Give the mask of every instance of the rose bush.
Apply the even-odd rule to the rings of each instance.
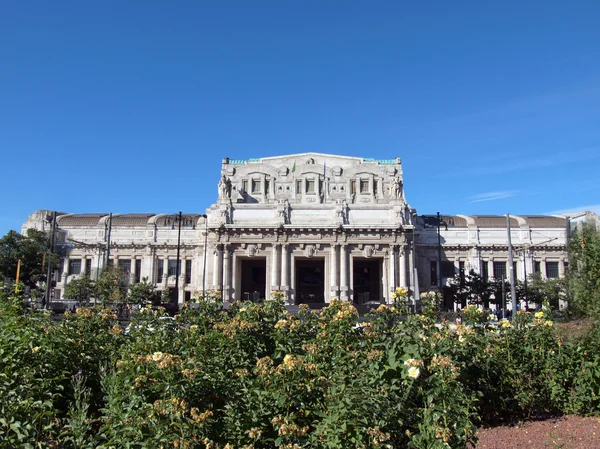
[[[513,321],[487,322],[477,310],[467,311],[464,325],[436,321],[439,297],[434,294],[423,295],[420,314],[409,313],[404,292],[399,290],[395,303],[377,308],[364,320],[350,303],[334,300],[320,312],[302,306],[297,314],[289,314],[278,296],[262,303],[237,303],[225,312],[218,297],[204,297],[182,308],[174,318],[163,309],[141,308],[124,333],[111,310],[85,307],[57,322],[42,312],[26,313],[18,298],[0,297],[0,447],[197,448],[396,448],[462,448],[474,440],[475,426],[502,418],[522,418],[541,412],[590,414],[600,412],[599,332],[596,327],[584,339],[566,343],[557,338],[548,311],[518,314]]]

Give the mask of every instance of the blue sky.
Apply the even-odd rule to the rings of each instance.
[[[404,166],[406,200],[420,213],[541,214],[574,209],[600,209],[600,1],[415,2],[319,1],[186,1],[3,2],[0,12],[0,134],[1,174],[0,235],[19,227],[38,208],[78,213],[93,212],[203,212],[216,198],[221,158],[243,159],[309,151],[384,159],[400,156]]]

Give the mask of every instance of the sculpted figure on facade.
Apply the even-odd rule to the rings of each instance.
[[[219,198],[219,199],[223,199],[230,198],[231,194],[231,184],[230,182],[225,175],[223,175],[219,182],[218,188]]]
[[[290,204],[289,202],[286,198],[284,201],[279,203],[277,207],[277,219],[279,224],[290,224]]]
[[[289,201],[287,199],[284,201],[283,208],[283,214],[284,224],[290,224],[291,222],[291,217],[290,215],[291,209]]]
[[[399,199],[401,196],[401,189],[402,191],[400,178],[397,176],[395,177],[394,177],[389,187],[389,192],[390,198],[395,199]]]
[[[342,224],[347,224],[349,223],[348,216],[348,204],[346,200],[344,199],[341,204],[341,216]]]

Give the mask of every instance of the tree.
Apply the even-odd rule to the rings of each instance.
[[[546,300],[552,309],[558,309],[560,300],[566,298],[566,284],[564,279],[543,279],[540,273],[535,273],[528,276],[527,283],[527,289],[525,289],[525,283],[521,281],[517,282],[516,288],[518,299],[526,301],[528,308],[531,304],[542,305]]]
[[[124,280],[121,271],[113,267],[109,267],[104,270],[101,275],[96,284],[96,296],[103,304],[107,302],[124,302],[127,290],[127,284]]]
[[[69,282],[65,288],[63,297],[80,301],[81,302],[89,302],[91,296],[93,296],[95,292],[95,286],[93,281],[86,274],[78,279],[74,279]]]
[[[570,263],[567,273],[568,294],[570,301],[570,308],[576,313],[589,316],[600,317],[600,233],[592,225],[586,224],[581,228],[577,229],[570,235],[569,249]]]
[[[492,283],[488,280],[484,278],[473,270],[471,269],[467,275],[460,273],[455,275],[450,281],[450,288],[455,302],[463,307],[469,304],[482,305],[487,308],[489,305],[490,298],[494,291]]]
[[[0,239],[0,271],[4,278],[15,279],[16,275],[18,260],[21,260],[20,275],[19,279],[23,284],[36,289],[38,282],[45,281],[46,275],[45,271],[49,263],[57,266],[59,258],[57,254],[50,252],[49,245],[49,237],[45,232],[34,229],[28,229],[25,235],[20,234],[13,230],[9,231],[5,236]]]
[[[142,304],[150,302],[154,304],[155,303],[159,303],[161,298],[160,293],[156,291],[156,289],[154,285],[148,282],[148,277],[143,277],[142,282],[132,285],[129,290],[127,299],[129,303],[134,304]]]

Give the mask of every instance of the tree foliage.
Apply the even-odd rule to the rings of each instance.
[[[16,278],[18,260],[21,260],[20,274],[19,279],[25,285],[35,289],[38,282],[45,281],[45,271],[49,262],[56,266],[58,265],[58,254],[50,252],[49,235],[45,232],[34,229],[28,229],[25,235],[20,234],[13,230],[9,231],[5,236],[0,239],[0,270],[2,277],[13,280]]]
[[[559,301],[566,298],[566,286],[565,279],[543,279],[540,273],[535,273],[528,276],[527,284],[521,281],[517,282],[516,289],[517,297],[522,300],[526,301],[527,305],[534,304],[542,304],[546,301],[550,307],[555,310],[559,309]]]
[[[96,288],[95,290],[97,299],[101,301],[104,305],[107,302],[124,302],[126,297],[127,289],[127,282],[123,277],[121,271],[113,267],[109,267],[104,270],[101,275],[96,284]]]
[[[591,316],[600,316],[600,233],[592,225],[584,225],[583,227],[575,230],[571,236],[569,244],[570,265],[567,274],[568,289],[570,300],[570,306],[575,313]]]
[[[72,299],[77,300],[81,302],[89,302],[90,298],[95,295],[95,284],[86,274],[81,277],[76,279],[72,279],[66,286],[64,290],[64,298]]]
[[[160,303],[161,297],[160,292],[157,291],[154,285],[148,282],[148,278],[144,277],[141,282],[130,286],[129,293],[128,291],[127,301],[132,304],[138,304],[151,303],[155,304]]]
[[[450,288],[455,302],[464,306],[468,304],[481,305],[488,308],[491,295],[495,292],[495,287],[494,283],[478,274],[474,270],[470,270],[468,274],[456,274],[450,281]]]

